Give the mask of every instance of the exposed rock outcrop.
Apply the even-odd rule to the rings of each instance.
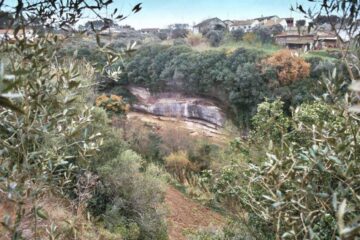
[[[160,95],[151,95],[146,89],[142,88],[135,87],[131,87],[130,90],[138,99],[138,103],[132,105],[134,110],[148,113],[159,116],[174,117],[192,119],[196,119],[204,121],[220,126],[224,126],[225,119],[223,111],[212,102],[206,99],[200,98],[190,98],[186,97],[179,93],[163,93]]]

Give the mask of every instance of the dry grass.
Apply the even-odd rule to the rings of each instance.
[[[100,226],[96,226],[92,221],[85,216],[87,214],[79,214],[72,208],[74,208],[71,202],[61,197],[50,194],[48,194],[37,200],[37,206],[42,208],[48,217],[44,219],[37,217],[37,228],[36,237],[39,239],[49,239],[49,233],[52,225],[57,227],[53,235],[58,235],[58,239],[68,239],[70,240],[75,239],[79,240],[98,239],[121,239],[121,236],[110,233]],[[20,226],[24,239],[35,239],[34,223],[35,217],[32,210],[33,206],[30,202],[26,202],[23,206],[25,210],[25,214]],[[15,219],[16,205],[8,201],[7,202],[4,197],[0,203],[0,217],[8,215]],[[9,233],[2,227],[0,227],[0,240],[8,240],[12,239]]]

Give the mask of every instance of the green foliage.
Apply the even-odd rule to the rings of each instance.
[[[268,43],[273,41],[272,34],[272,32],[270,28],[260,26],[255,28],[254,28],[252,32],[256,35],[258,41],[262,43]]]
[[[137,152],[142,155],[145,161],[143,165],[146,168],[148,164],[153,163],[161,165],[164,163],[163,157],[164,159],[165,154],[162,150],[162,145],[163,141],[160,135],[153,131],[146,131],[143,126],[136,126],[133,133],[132,131],[129,135],[129,143],[132,149],[133,149]]]
[[[97,132],[101,132],[102,136],[102,143],[99,147],[99,151],[93,156],[90,163],[90,167],[92,171],[97,171],[98,168],[107,162],[117,157],[119,153],[129,148],[128,144],[120,137],[124,134],[120,130],[112,127],[110,127],[111,122],[107,115],[106,111],[101,108],[95,107],[93,113],[93,118],[94,120],[91,125],[88,129],[89,133]]]
[[[268,145],[267,142],[273,142],[262,162],[256,163],[250,159],[250,163],[240,171],[238,165],[225,168],[212,184],[213,190],[220,201],[232,205],[228,202],[237,203],[235,209],[247,208],[250,215],[254,216],[262,227],[256,227],[263,232],[273,232],[276,236],[291,240],[295,235],[307,238],[322,239],[331,239],[335,236],[345,239],[352,239],[359,234],[359,225],[353,221],[358,215],[359,207],[356,190],[360,180],[355,173],[359,171],[358,158],[359,151],[357,141],[360,124],[356,115],[347,111],[341,102],[331,105],[321,101],[310,104],[303,104],[294,113],[293,118],[285,117],[282,111],[282,102],[276,101],[272,103],[264,103],[259,106],[259,112],[254,118],[255,129],[252,136],[256,138],[258,143]],[[245,221],[254,227],[250,217]],[[280,139],[283,144],[276,144]]]
[[[106,222],[113,232],[125,227],[126,231],[118,231],[127,239],[167,239],[166,228],[159,210],[162,199],[162,191],[158,183],[151,174],[139,172],[139,156],[128,149],[127,145],[117,136],[118,132],[108,126],[109,120],[103,110],[93,107],[93,84],[95,69],[82,61],[94,53],[80,48],[80,55],[64,51],[64,38],[45,31],[32,39],[18,36],[14,41],[2,41],[0,45],[1,56],[9,63],[5,72],[14,76],[14,81],[5,82],[1,89],[0,106],[0,172],[1,224],[1,238],[18,239],[28,238],[41,239],[78,238],[79,232],[85,227],[73,219],[49,220],[50,213],[46,212],[40,200],[55,196],[69,203],[72,214],[81,219],[83,214],[82,210],[99,200],[95,213],[104,216],[111,216],[111,221]],[[0,9],[5,5],[14,12],[19,21],[15,30],[15,34],[25,30],[30,18],[41,19],[43,29],[52,27],[57,24],[62,27],[70,27],[81,17],[84,10],[91,9],[95,14],[112,1],[98,0],[95,6],[84,1],[74,1],[70,2],[54,1],[32,2],[18,1],[14,4],[0,2]],[[103,45],[96,34],[99,51],[105,54],[104,71],[95,73],[109,78],[109,67],[120,58],[121,54]],[[108,239],[120,239],[117,233],[108,235]],[[123,176],[121,170],[134,175]],[[122,176],[117,183],[115,176]],[[102,194],[103,198],[99,198],[99,190]],[[103,141],[102,136],[110,137]],[[92,235],[89,239],[98,238]],[[96,185],[95,197],[93,190]],[[112,169],[119,170],[111,173]],[[5,98],[4,93],[9,93]]]
[[[97,66],[101,67],[105,66],[106,62],[106,56],[102,53],[97,48],[96,42],[93,40],[91,41],[87,40],[85,44],[83,41],[84,41],[81,36],[79,36],[71,40],[70,38],[68,42],[62,43],[65,45],[60,49],[59,50],[59,55],[65,57],[74,56],[74,53],[76,53],[75,57],[80,60],[84,60],[93,64]]]
[[[201,143],[195,144],[194,143],[195,146],[191,149],[189,149],[189,159],[196,167],[196,171],[200,172],[201,171],[206,170],[211,168],[211,166],[215,160],[217,153],[218,149],[217,145],[200,142]]]
[[[12,62],[9,72],[15,76],[15,81],[10,83],[5,87],[10,91],[19,92],[21,97],[16,101],[17,107],[23,111],[19,112],[5,107],[0,109],[1,118],[0,149],[2,162],[0,187],[3,192],[5,200],[17,203],[17,220],[12,219],[9,215],[5,225],[15,239],[21,236],[20,226],[24,213],[31,214],[30,210],[24,208],[23,202],[31,202],[37,205],[37,199],[46,193],[49,188],[58,194],[66,194],[73,195],[77,178],[81,173],[81,167],[86,166],[88,160],[95,153],[99,146],[101,134],[88,134],[87,129],[93,120],[92,115],[93,109],[82,102],[80,97],[84,88],[83,83],[88,80],[81,71],[82,67],[76,62],[69,64],[65,61],[57,61],[56,50],[59,43],[55,37],[41,38],[31,43],[24,41],[18,41],[11,45],[6,43],[0,46],[2,52],[7,54]],[[36,217],[33,223],[36,227]],[[29,62],[29,56],[33,56]]]
[[[243,29],[237,29],[232,31],[231,30],[231,35],[235,41],[243,40],[242,39],[245,33]]]
[[[171,31],[170,37],[173,39],[185,38],[187,35],[189,31],[186,29],[175,29]]]
[[[160,75],[168,62],[180,53],[190,51],[190,49],[184,46],[178,46],[171,48],[165,46],[157,45],[152,45],[141,48],[134,57],[126,66],[126,78],[135,84],[142,84],[146,87],[148,87],[153,90],[159,90],[164,87],[164,83],[160,77]]]
[[[102,182],[98,187],[97,191],[90,203],[89,208],[95,214],[100,214],[102,220],[107,227],[113,231],[121,231],[126,233],[125,236],[129,236],[129,239],[167,239],[166,227],[162,219],[163,214],[159,209],[159,205],[162,201],[164,192],[159,186],[161,186],[161,182],[148,173],[140,173],[142,158],[131,150],[125,150],[112,160],[109,161],[99,168],[99,172]],[[99,211],[99,209],[105,209],[105,211]],[[125,225],[126,231],[122,229]],[[138,236],[134,238],[136,232]],[[136,230],[138,227],[139,231]]]
[[[98,107],[104,108],[106,110],[110,113],[114,113],[120,116],[122,115],[122,116],[126,115],[129,110],[130,106],[124,101],[122,96],[113,95],[107,96],[103,94],[103,95],[98,96],[95,101],[95,105]]]
[[[307,126],[317,125],[322,127],[325,124],[329,124],[333,125],[336,124],[337,119],[332,112],[333,110],[331,106],[325,103],[320,101],[317,101],[310,104],[302,104],[301,107],[297,108],[294,115],[294,119],[298,122],[300,122],[306,125]]]
[[[186,46],[175,46],[149,45],[139,49],[135,56],[129,59],[125,66],[124,73],[120,81],[125,83],[141,85],[149,88],[153,91],[175,90],[184,91],[190,94],[199,94],[218,99],[228,108],[230,114],[237,123],[249,127],[251,118],[256,112],[257,104],[261,103],[265,98],[274,99],[278,97],[285,102],[284,107],[290,113],[290,106],[297,106],[304,102],[313,101],[313,94],[318,96],[326,92],[326,86],[318,84],[318,76],[328,73],[329,67],[338,64],[319,60],[309,60],[313,64],[311,78],[299,79],[286,86],[281,85],[275,70],[261,65],[262,59],[266,58],[266,54],[262,51],[240,48],[230,53],[223,51],[211,51],[197,52]]]
[[[254,126],[253,131],[252,137],[253,137],[262,141],[266,140],[271,141],[275,141],[279,143],[284,140],[281,138],[287,133],[290,127],[290,120],[285,114],[283,110],[284,109],[283,102],[277,100],[271,103],[269,102],[264,102],[258,105],[257,114],[253,117],[252,122]]]
[[[115,234],[119,234],[125,239],[166,239],[166,227],[163,221],[164,214],[161,209],[161,205],[163,200],[163,188],[159,176],[163,177],[162,181],[166,181],[167,178],[159,168],[149,163],[146,165],[146,172],[142,171],[144,162],[140,155],[129,149],[130,146],[122,139],[123,134],[120,130],[109,127],[109,120],[104,109],[95,108],[94,115],[94,121],[89,132],[102,132],[103,142],[97,154],[92,158],[91,169],[99,174],[99,181],[91,198],[88,203],[88,209],[93,215],[98,217],[103,225],[111,232]]]
[[[223,31],[213,30],[209,31],[206,35],[206,39],[207,38],[209,42],[212,47],[217,47],[219,46],[221,41],[223,38]]]
[[[249,122],[249,117],[253,115],[256,108],[253,108],[264,99],[267,86],[265,80],[261,75],[260,71],[255,64],[247,63],[239,66],[236,72],[236,76],[234,80],[233,87],[229,93],[229,100],[231,104],[235,107],[234,112],[236,112],[236,115],[239,116],[238,122],[245,123],[245,124]]]

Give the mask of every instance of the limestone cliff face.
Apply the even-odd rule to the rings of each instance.
[[[210,101],[202,98],[189,98],[185,97],[178,93],[163,93],[160,95],[151,95],[146,89],[142,88],[135,87],[131,87],[130,90],[139,100],[137,104],[133,104],[133,110],[140,111],[159,116],[174,117],[200,120],[220,126],[224,126],[225,119],[224,114],[220,108]]]

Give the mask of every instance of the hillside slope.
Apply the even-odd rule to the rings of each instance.
[[[205,207],[200,204],[193,201],[187,198],[180,192],[173,187],[170,186],[167,190],[165,200],[165,202],[169,209],[169,213],[167,217],[168,224],[169,240],[186,240],[186,233],[189,232],[199,230],[203,228],[220,228],[225,224],[225,220],[220,214],[216,213],[210,209]]]

